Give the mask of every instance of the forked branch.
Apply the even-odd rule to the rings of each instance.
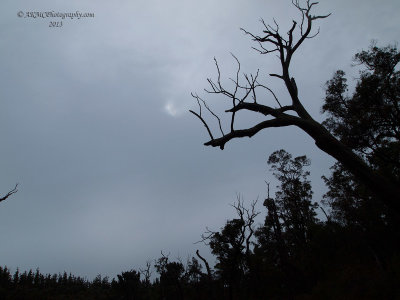
[[[17,183],[14,188],[10,191],[4,196],[0,198],[0,202],[5,200],[9,197],[17,192],[18,183]]]

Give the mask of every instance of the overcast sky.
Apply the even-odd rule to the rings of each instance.
[[[261,56],[250,48],[255,44],[238,29],[244,28],[255,33],[261,33],[260,18],[271,24],[274,17],[284,33],[288,30],[292,19],[299,16],[289,1],[255,0],[156,1],[56,0],[1,0],[0,9],[0,195],[4,194],[19,182],[19,192],[0,204],[0,265],[23,270],[40,268],[43,273],[71,272],[91,279],[98,273],[112,277],[123,271],[144,266],[147,260],[158,258],[161,251],[184,259],[198,248],[209,258],[206,247],[194,244],[206,227],[217,230],[235,213],[229,205],[235,201],[237,192],[248,202],[260,197],[259,210],[267,192],[264,180],[274,181],[265,161],[273,151],[283,148],[294,155],[307,155],[312,159],[311,175],[316,202],[320,200],[324,190],[321,175],[328,175],[333,160],[316,148],[311,139],[297,128],[269,129],[253,137],[230,142],[223,151],[202,145],[209,138],[204,127],[188,110],[198,108],[190,93],[195,92],[204,97],[216,111],[223,111],[230,103],[203,93],[208,77],[216,78],[213,56],[218,59],[223,78],[234,76],[236,65],[229,52],[234,53],[241,62],[244,73],[256,72],[259,67],[261,80],[275,90],[283,104],[289,99],[281,81],[266,74],[280,72],[274,55]],[[352,57],[358,50],[367,49],[372,39],[376,39],[381,46],[400,41],[399,20],[400,4],[398,0],[367,1],[363,0],[322,1],[315,9],[316,14],[333,13],[328,19],[319,20],[320,34],[315,38],[307,41],[294,57],[291,71],[296,80],[301,100],[317,120],[323,120],[320,111],[324,95],[324,84],[338,68],[347,71],[352,79],[358,75],[351,67]],[[31,18],[17,17],[18,12],[42,11],[94,13],[94,18],[69,19]],[[260,119],[245,113],[238,124],[249,125]],[[62,27],[50,28],[50,21],[62,21]],[[263,101],[273,104],[266,94]]]

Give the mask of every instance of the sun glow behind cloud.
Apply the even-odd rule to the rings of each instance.
[[[171,101],[167,101],[167,102],[164,107],[166,112],[171,116],[173,117],[177,117],[178,115],[182,114],[182,112],[178,110],[178,109],[175,104]]]

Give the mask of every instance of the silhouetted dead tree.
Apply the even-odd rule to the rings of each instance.
[[[241,196],[237,195],[238,201],[232,205],[235,209],[239,218],[243,224],[241,229],[240,242],[245,245],[245,254],[247,259],[251,253],[250,248],[251,244],[251,240],[254,235],[254,225],[255,219],[260,213],[256,211],[255,207],[258,201],[256,200],[252,202],[249,208],[244,207],[244,201],[239,200]]]
[[[3,197],[0,198],[0,202],[5,200],[9,197],[17,192],[18,183],[17,183],[14,188],[10,191]]]
[[[246,256],[250,255],[251,240],[254,235],[254,225],[255,219],[260,213],[256,209],[257,200],[251,202],[249,209],[244,206],[244,201],[238,193],[237,197],[237,201],[230,205],[236,210],[238,218],[239,224],[241,224],[238,238],[237,242],[244,247]],[[201,235],[201,239],[194,244],[203,243],[208,246],[210,245],[209,243],[215,236],[221,234],[217,231],[213,231],[206,227],[206,231]]]
[[[144,277],[144,282],[147,287],[150,286],[150,279],[152,274],[151,267],[152,269],[152,265],[151,261],[147,261],[146,263],[146,267],[142,269],[140,268],[139,270],[141,275],[142,274]]]
[[[240,61],[233,55],[238,65],[236,76],[232,80],[235,87],[231,90],[225,89],[221,82],[221,74],[219,66],[215,59],[218,77],[216,82],[208,78],[211,89],[205,92],[212,94],[221,94],[228,98],[232,107],[224,112],[231,114],[228,134],[224,132],[221,123],[221,119],[214,113],[203,99],[196,94],[192,94],[198,104],[200,109],[198,113],[191,110],[189,111],[198,117],[206,128],[211,139],[203,145],[224,149],[226,143],[235,138],[252,137],[260,131],[267,128],[276,127],[297,126],[314,139],[316,146],[336,159],[357,177],[377,196],[390,208],[399,213],[400,209],[400,188],[387,178],[377,173],[348,147],[336,138],[322,125],[314,120],[302,104],[299,98],[299,94],[295,79],[290,74],[289,68],[294,54],[306,39],[314,38],[319,32],[319,28],[315,33],[312,32],[314,21],[326,18],[330,15],[311,15],[312,8],[319,3],[307,0],[303,7],[298,0],[293,0],[293,4],[301,14],[301,22],[293,21],[292,25],[286,35],[281,35],[279,26],[274,19],[274,26],[267,25],[262,19],[263,28],[263,34],[259,36],[242,29],[247,34],[251,36],[254,41],[258,43],[258,48],[253,48],[261,54],[276,54],[280,62],[281,70],[280,74],[273,73],[269,75],[281,79],[289,92],[290,98],[288,105],[282,105],[281,102],[272,90],[258,81],[259,71],[254,75],[244,75],[244,84],[239,82],[240,68]],[[240,111],[250,111],[264,115],[266,119],[250,128],[242,129],[235,129],[235,121]],[[218,120],[221,136],[216,139],[204,117],[202,106]],[[263,104],[258,101],[257,94],[261,91],[269,93],[276,104]]]

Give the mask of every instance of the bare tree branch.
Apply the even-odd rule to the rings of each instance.
[[[17,183],[14,188],[10,191],[4,196],[0,198],[0,202],[5,200],[9,197],[17,192],[18,183]]]
[[[147,261],[146,263],[146,267],[143,269],[140,268],[139,270],[142,275],[143,275],[145,279],[144,281],[147,286],[150,285],[150,280],[152,273],[151,268],[152,266],[151,261]]]
[[[208,246],[210,244],[207,241],[211,239],[217,232],[213,231],[212,231],[207,227],[206,226],[206,230],[201,236],[201,240],[198,241],[193,244],[203,243]]]
[[[212,140],[214,139],[212,134],[207,124],[201,116],[195,112],[191,110],[188,111],[190,112],[199,118],[202,122],[206,128]]]
[[[271,107],[256,103],[249,103],[245,102],[239,104],[235,107],[232,108],[228,110],[225,111],[228,112],[236,112],[240,110],[247,110],[251,111],[258,112],[266,116],[271,115],[278,118],[280,117],[287,116],[289,115],[284,115],[283,113],[290,110],[295,111],[295,107],[291,105],[278,108],[271,108]]]
[[[196,254],[199,258],[200,259],[203,261],[206,267],[208,278],[211,282],[212,278],[212,275],[210,267],[206,259],[200,255],[199,250],[196,250]]]
[[[331,222],[331,218],[330,217],[326,212],[322,206],[318,207],[321,209],[327,220],[327,222]]]
[[[296,125],[296,123],[301,120],[295,116],[285,115],[285,118],[267,120],[260,123],[250,128],[246,129],[236,130],[227,134],[220,138],[211,140],[203,144],[206,146],[220,147],[222,151],[226,143],[231,140],[235,138],[249,137],[249,138],[253,136],[260,131],[266,128],[277,127],[283,127],[292,125]]]
[[[250,255],[250,251],[251,239],[254,233],[254,229],[253,225],[255,221],[255,219],[260,213],[256,211],[255,207],[257,203],[258,199],[251,203],[250,208],[245,208],[243,199],[242,201],[239,194],[237,197],[237,202],[232,205],[235,209],[240,219],[244,225],[242,226],[240,242],[241,244],[245,243],[246,253],[247,256]]]

